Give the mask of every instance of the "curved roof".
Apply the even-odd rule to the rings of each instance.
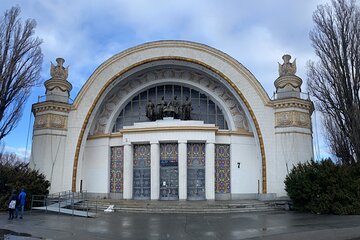
[[[266,92],[260,83],[250,71],[235,59],[223,52],[214,48],[208,46],[204,44],[197,43],[189,41],[169,40],[163,40],[159,41],[145,43],[128,49],[117,54],[107,60],[98,67],[93,73],[83,86],[74,101],[73,105],[76,109],[81,101],[83,97],[86,93],[90,87],[96,80],[100,74],[110,66],[123,59],[139,53],[148,51],[150,49],[154,49],[165,48],[170,50],[169,52],[164,52],[164,57],[178,57],[188,57],[186,53],[185,56],[181,56],[177,53],[173,52],[172,56],[171,49],[183,49],[185,53],[188,50],[196,50],[202,52],[207,53],[231,65],[245,77],[256,91],[262,100],[265,105],[267,105],[270,103],[270,99]]]

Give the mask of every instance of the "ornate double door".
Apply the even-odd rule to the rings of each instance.
[[[179,196],[178,171],[178,145],[175,143],[165,143],[160,145],[160,200],[178,200]]]
[[[187,196],[188,200],[205,200],[205,143],[188,143],[187,146]]]
[[[151,161],[150,154],[150,145],[143,144],[145,145],[134,145],[133,171],[133,198],[137,200],[145,200],[150,199],[151,189],[151,176],[150,165]]]

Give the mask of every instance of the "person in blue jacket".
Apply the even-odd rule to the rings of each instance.
[[[26,198],[26,194],[24,190],[25,189],[21,189],[21,191],[19,195],[18,196],[18,200],[19,204],[17,208],[16,209],[15,219],[16,218],[18,217],[18,212],[20,209],[20,219],[24,218],[23,217],[25,202]]]

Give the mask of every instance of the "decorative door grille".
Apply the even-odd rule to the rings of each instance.
[[[222,144],[216,144],[215,147],[215,193],[220,194],[226,194],[231,192],[230,173],[230,145]]]
[[[205,143],[188,143],[187,146],[187,196],[188,200],[204,200],[205,198]]]
[[[123,159],[124,157],[123,148],[124,147],[121,146],[117,147],[111,147],[110,171],[110,192],[113,193],[123,193]]]
[[[178,200],[178,143],[165,143],[160,145],[160,200]]]
[[[150,148],[150,144],[143,144],[141,145],[134,145],[133,171],[133,198],[140,200],[146,199],[150,199],[151,183],[151,178],[150,167],[151,161]]]

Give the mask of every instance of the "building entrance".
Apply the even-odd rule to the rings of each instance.
[[[151,192],[150,185],[151,181],[150,164],[150,145],[134,145],[134,149],[133,172],[133,198],[139,200],[145,200],[150,199],[150,190]]]
[[[205,143],[189,143],[187,146],[187,196],[188,200],[205,200]]]
[[[178,200],[179,196],[178,189],[179,189],[178,178],[178,145],[175,143],[165,143],[160,145],[160,200]]]

